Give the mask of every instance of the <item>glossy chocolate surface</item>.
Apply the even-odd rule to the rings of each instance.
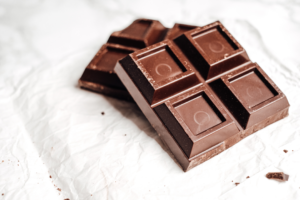
[[[275,84],[256,63],[250,61],[245,51],[219,21],[205,26],[191,30],[173,40],[166,40],[141,50],[136,51],[118,62],[115,68],[117,74],[143,112],[164,142],[170,149],[182,167],[186,171],[222,152],[247,136],[258,130],[287,116],[289,104],[285,96]]]
[[[101,48],[86,68],[82,76],[79,81],[79,85],[83,88],[101,93],[121,99],[132,100],[130,95],[113,70],[115,65],[118,60],[139,49],[158,42],[166,38],[174,38],[186,31],[190,30],[196,26],[180,24],[175,24],[173,28],[170,29],[166,28],[158,21],[147,19],[137,19],[133,23],[123,30],[112,33],[106,44],[101,47]],[[161,57],[168,56],[170,64],[158,66],[156,70],[158,73],[156,77],[163,79],[163,75],[169,71],[170,67],[174,67],[174,62],[172,59],[172,54],[167,50],[158,53]],[[152,69],[151,64],[151,58],[146,56],[143,60],[144,64]],[[157,72],[149,71],[154,77]],[[173,73],[178,74],[181,69],[179,67],[179,71]]]
[[[143,48],[156,43],[163,40],[168,31],[159,21],[146,19],[140,19],[136,20],[130,25],[128,27],[121,31],[117,31],[111,34],[110,38],[108,39],[108,43],[113,43],[136,48]]]
[[[227,71],[243,64],[249,61],[248,55],[242,47],[232,36],[220,22],[216,22],[209,25],[202,27],[200,27],[184,33],[184,34],[174,40],[177,45],[182,49],[184,53],[192,63],[197,70],[206,81],[214,77]]]

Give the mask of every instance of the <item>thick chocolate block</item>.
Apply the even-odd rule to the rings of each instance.
[[[242,139],[256,131],[287,116],[289,104],[285,96],[275,84],[256,63],[250,61],[245,51],[227,31],[220,22],[216,22],[187,32],[173,40],[168,40],[155,44],[149,47],[135,52],[118,61],[115,70],[119,77],[154,128],[155,128],[162,140],[170,149],[182,167],[186,171],[220,153],[235,144]]]
[[[182,35],[174,40],[176,44],[180,47],[188,58],[193,64],[194,66],[200,73],[205,80],[207,80],[245,63],[249,61],[248,56],[246,52],[242,47],[232,36],[220,22],[216,22],[206,26],[197,28],[190,31],[186,32]]]
[[[257,64],[250,64],[246,66],[236,70],[223,76],[219,79],[210,83],[211,87],[220,99],[239,123],[244,129],[248,128],[272,115],[285,108],[289,105],[287,100],[283,93],[279,89],[275,84],[265,73]]]
[[[168,30],[158,21],[154,20],[144,19],[138,19],[133,22],[133,23],[123,30],[112,33],[108,40],[108,43],[114,43],[137,48],[143,48],[156,43],[163,40]]]
[[[145,97],[150,104],[160,103],[160,101],[188,88],[194,86],[199,83],[195,73],[190,66],[184,64],[182,56],[176,53],[176,52],[171,41],[166,41],[160,45],[156,45],[149,51],[145,51],[145,53],[132,54],[132,56],[137,63],[139,64],[139,68],[135,68],[134,63],[130,64],[124,65],[124,67],[128,73],[132,76],[137,77],[134,81],[141,92]]]
[[[147,19],[137,19],[133,23],[123,30],[112,33],[106,44],[101,47],[101,48],[86,68],[82,76],[79,81],[79,86],[83,88],[101,93],[124,100],[132,100],[130,95],[115,73],[113,69],[117,61],[122,58],[138,49],[143,48],[167,38],[174,38],[186,31],[190,30],[196,26],[180,24],[175,24],[173,28],[170,29],[166,28],[158,21]],[[158,67],[157,71],[163,73],[169,68],[165,66]],[[159,54],[162,56],[170,56],[167,50]],[[151,63],[151,59],[145,57],[142,61]],[[169,62],[173,62],[171,58]]]
[[[222,142],[228,138],[238,133],[239,131],[232,119],[228,117],[225,111],[212,95],[206,85],[196,86],[195,91],[189,91],[181,95],[177,98],[173,98],[168,101],[153,108],[157,115],[175,139],[184,152],[187,158],[191,158],[208,149]]]

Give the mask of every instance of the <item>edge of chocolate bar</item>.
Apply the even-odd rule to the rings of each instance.
[[[128,91],[123,89],[118,89],[95,83],[91,82],[88,82],[83,80],[79,80],[78,83],[79,87],[94,92],[107,95],[107,96],[117,98],[121,100],[124,100],[132,102],[134,101]]]
[[[173,27],[169,30],[165,37],[165,39],[168,39],[172,40],[183,34],[185,32],[189,31],[198,27],[201,27],[199,26],[185,24],[175,23]]]
[[[112,33],[107,42],[110,43],[114,43],[137,48],[144,48],[150,45],[154,44],[163,40],[165,35],[167,34],[168,29],[163,26],[159,21],[141,18],[136,20],[127,27],[121,31],[117,31]]]

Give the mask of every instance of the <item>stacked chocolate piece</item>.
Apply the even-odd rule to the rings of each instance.
[[[136,21],[126,29],[126,33],[139,34],[144,42],[135,43],[124,36],[127,40],[109,38],[109,42],[118,42],[117,47],[126,48],[126,53],[105,60],[104,52],[109,55],[103,46],[93,60],[86,69],[100,70],[104,69],[104,63],[110,63],[110,71],[126,93],[125,86],[134,100],[138,105],[157,132],[165,144],[171,151],[185,172],[227,149],[249,135],[287,116],[289,104],[285,95],[256,63],[251,62],[246,52],[220,22],[216,22],[203,27],[192,27],[176,24],[171,30],[165,30],[161,23],[154,39],[145,39],[150,37],[150,33],[155,33],[154,24],[159,22],[155,21],[150,22],[144,19]],[[94,79],[88,79],[101,84],[107,83],[100,75],[96,75]],[[143,34],[133,28],[142,22],[145,30]],[[125,55],[131,53],[119,61],[114,69],[112,64]],[[123,31],[111,34],[119,38]],[[81,79],[87,81],[85,73]],[[128,51],[130,43],[132,53]],[[142,48],[147,47],[140,50],[132,48]],[[152,44],[163,39],[163,41]],[[117,74],[121,81],[117,78]]]
[[[83,88],[108,95],[119,99],[132,100],[132,99],[125,87],[114,72],[114,68],[118,60],[133,52],[166,39],[173,39],[186,31],[187,31],[197,27],[195,26],[180,24],[175,24],[173,28],[169,29],[163,26],[159,21],[147,19],[138,19],[122,31],[117,31],[111,34],[106,44],[103,45],[88,65],[79,81],[79,86]]]

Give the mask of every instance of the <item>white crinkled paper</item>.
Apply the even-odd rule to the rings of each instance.
[[[300,199],[300,135],[299,131],[300,99],[300,1],[236,1],[232,0],[216,1],[186,1],[160,0],[144,1],[130,0],[126,1],[116,0],[111,1],[81,0],[1,0],[0,5],[0,199],[15,200],[28,199],[32,200],[43,199],[47,200],[130,199],[218,199],[222,200],[259,199]],[[204,25],[219,19],[246,50],[252,61],[257,62],[287,96],[291,105],[289,117],[267,127],[248,137],[228,150],[188,172],[184,173],[173,160],[169,151],[165,148],[154,130],[135,104],[121,101],[78,88],[77,82],[85,67],[108,37],[111,32],[122,29],[139,17],[158,19],[166,26],[172,27],[175,22],[199,25]],[[290,175],[289,181],[282,183],[266,179],[265,174],[272,171],[282,171]]]

